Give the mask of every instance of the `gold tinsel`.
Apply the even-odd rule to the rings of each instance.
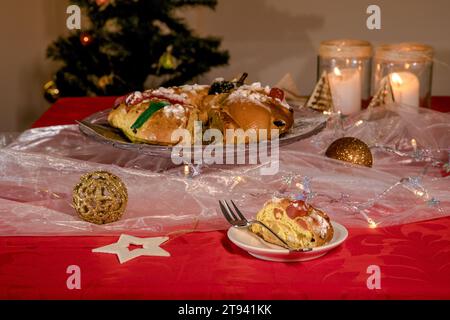
[[[326,151],[326,156],[333,159],[344,161],[351,163],[368,167],[372,167],[373,163],[373,159],[371,151],[369,147],[362,141],[356,138],[350,137],[345,137],[339,139],[335,141],[330,145]]]
[[[128,196],[127,188],[120,178],[106,171],[96,171],[82,176],[79,183],[74,187],[73,194],[73,206],[81,218],[86,221],[100,225],[117,221],[121,218],[127,206]]]

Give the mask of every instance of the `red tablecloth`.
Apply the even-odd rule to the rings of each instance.
[[[294,299],[375,299],[450,298],[450,218],[387,228],[371,229],[350,229],[349,239],[339,248],[319,260],[293,264],[275,263],[257,260],[230,243],[223,232],[193,233],[172,238],[162,247],[171,253],[171,257],[141,257],[122,265],[119,264],[115,255],[91,253],[92,249],[118,241],[116,237],[0,237],[0,298],[39,299],[95,299],[99,298],[116,299]],[[41,126],[72,123],[94,112],[111,106],[114,98],[74,98],[58,100],[34,125]],[[68,290],[66,283],[69,276],[66,272],[69,265],[78,265],[81,270],[81,290]],[[369,275],[366,270],[373,264],[381,269],[381,289],[371,289],[366,285]],[[433,104],[442,111],[450,111],[450,98],[435,98]]]

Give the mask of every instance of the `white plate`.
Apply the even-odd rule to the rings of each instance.
[[[290,251],[284,248],[267,242],[252,232],[245,228],[240,229],[240,228],[231,227],[227,233],[228,237],[233,243],[253,256],[257,258],[270,261],[285,262],[291,262],[306,261],[318,258],[324,255],[344,242],[348,235],[347,229],[342,225],[336,222],[332,222],[334,233],[332,240],[327,244],[307,252],[300,252]]]

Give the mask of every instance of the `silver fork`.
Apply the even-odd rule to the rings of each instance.
[[[291,251],[311,251],[311,249],[302,249],[300,250],[292,249],[289,244],[280,237],[270,228],[265,224],[257,220],[247,220],[243,215],[236,205],[232,200],[230,201],[234,208],[234,212],[231,206],[226,201],[222,200],[219,203],[222,213],[229,223],[235,227],[242,228],[247,227],[253,224],[257,224],[260,225],[266,229],[284,245],[288,249]]]

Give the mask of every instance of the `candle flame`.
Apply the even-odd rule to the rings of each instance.
[[[342,74],[339,68],[337,67],[335,67],[333,71],[334,71],[335,75],[340,76],[342,76]]]
[[[392,81],[396,84],[401,85],[403,84],[403,80],[402,79],[398,73],[393,73],[391,77]]]

